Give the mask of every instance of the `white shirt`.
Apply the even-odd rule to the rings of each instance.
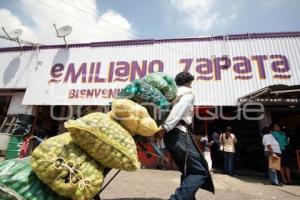
[[[267,134],[263,136],[263,138],[262,142],[265,147],[265,151],[269,151],[267,147],[269,145],[271,145],[272,149],[274,153],[278,153],[281,154],[280,146],[276,139],[274,138],[272,134]]]
[[[164,129],[168,132],[175,128],[175,127],[179,129],[184,132],[187,132],[186,127],[182,125],[178,124],[181,120],[185,121],[185,123],[189,125],[192,123],[194,114],[194,106],[195,96],[191,88],[183,86],[182,86],[178,88],[177,96],[181,96],[179,101],[174,105],[164,125],[163,124]]]
[[[220,140],[223,145],[223,150],[224,152],[228,152],[235,153],[235,144],[236,138],[234,134],[232,133],[230,133],[230,137],[226,138],[226,134],[225,133],[221,135]]]

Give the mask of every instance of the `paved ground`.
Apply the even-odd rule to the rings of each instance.
[[[128,172],[122,171],[101,194],[101,198],[107,200],[159,200],[168,199],[169,195],[174,192],[175,188],[179,185],[180,180],[179,178],[180,174],[175,171],[167,171],[143,169],[136,172]],[[267,180],[257,177],[249,177],[245,176],[231,177],[219,174],[214,174],[213,178],[215,185],[216,191],[215,195],[202,190],[197,193],[197,199],[214,200],[300,200],[300,186],[291,186],[277,187],[269,185]],[[107,181],[117,170],[113,170],[105,179]],[[4,158],[0,158],[1,161]]]
[[[171,193],[173,193],[175,189],[179,184],[179,173],[174,171],[170,171],[148,170],[144,169],[136,172],[126,172],[122,171],[110,185],[105,189],[101,195],[101,199],[112,200],[122,199],[144,200],[154,200],[167,199]],[[243,176],[235,177],[231,177],[219,174],[215,174],[213,177],[216,189],[216,194],[213,195],[205,191],[199,191],[197,194],[197,199],[214,200],[220,199],[221,200],[300,200],[300,186],[285,186],[281,188],[269,185],[267,181],[256,177],[252,178]],[[112,171],[106,179],[107,181],[113,173]]]

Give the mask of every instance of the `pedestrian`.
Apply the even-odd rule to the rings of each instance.
[[[211,138],[212,139],[211,142],[211,153],[212,163],[212,167],[213,171],[215,169],[220,169],[220,137],[219,133],[218,133],[216,128],[214,128],[213,131]]]
[[[265,156],[268,164],[269,166],[269,160],[270,158],[275,159],[279,159],[281,156],[281,152],[279,144],[272,134],[272,132],[270,128],[268,127],[264,127],[262,131],[263,137],[262,142],[265,148],[264,149]],[[275,169],[270,169],[268,165],[269,177],[270,182],[272,185],[281,186],[283,185],[279,183],[277,172]]]
[[[280,171],[282,180],[284,184],[289,185],[293,184],[292,179],[291,181],[290,166],[291,160],[290,156],[287,151],[288,141],[288,139],[285,133],[281,131],[281,129],[279,125],[277,124],[272,124],[272,134],[279,144],[281,152],[281,169]]]
[[[235,134],[232,133],[232,129],[231,127],[227,127],[225,133],[221,134],[220,139],[220,144],[221,144],[223,149],[224,167],[224,173],[228,175],[233,176],[235,175],[234,163],[235,153],[236,152],[235,147],[236,142],[237,144],[237,138],[236,140]]]
[[[214,187],[210,173],[207,164],[203,155],[197,146],[191,134],[192,131],[190,126],[192,123],[194,115],[194,106],[195,96],[192,90],[192,83],[194,79],[194,76],[187,72],[181,72],[176,76],[175,80],[178,87],[177,98],[178,96],[178,101],[174,105],[168,117],[162,126],[162,129],[157,133],[158,137],[163,137],[166,147],[181,173],[181,185],[176,189],[175,194],[171,195],[170,200],[190,200],[195,199],[195,195],[199,188],[207,190],[214,193]]]

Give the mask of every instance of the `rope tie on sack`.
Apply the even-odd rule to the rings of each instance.
[[[88,188],[88,187],[92,187],[91,181],[87,179],[84,179],[84,176],[83,176],[81,171],[75,168],[80,164],[70,161],[66,161],[65,158],[61,157],[54,157],[52,153],[49,154],[49,156],[50,160],[40,160],[43,162],[50,162],[55,169],[60,170],[61,170],[60,167],[61,166],[65,168],[68,172],[69,170],[69,183],[74,186],[75,186],[78,184],[79,189],[83,190],[84,189],[90,192]],[[73,176],[74,177],[79,180],[77,183],[73,183],[72,180]],[[56,166],[56,162],[58,161],[61,162],[60,165],[60,166]],[[59,178],[58,176],[57,178]]]

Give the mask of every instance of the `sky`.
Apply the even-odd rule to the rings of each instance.
[[[70,43],[77,43],[119,40],[148,39],[177,38],[232,34],[246,33],[300,31],[300,0],[96,0],[0,0],[0,26],[5,28],[8,33],[15,29],[21,28],[23,32],[20,39],[36,43],[45,44],[63,44],[63,40],[56,37],[56,35],[53,23],[58,27],[69,25],[73,28],[72,33],[65,38]],[[4,40],[0,38],[0,47],[16,46],[17,44],[13,42]],[[0,35],[4,35],[4,31],[0,30]]]

